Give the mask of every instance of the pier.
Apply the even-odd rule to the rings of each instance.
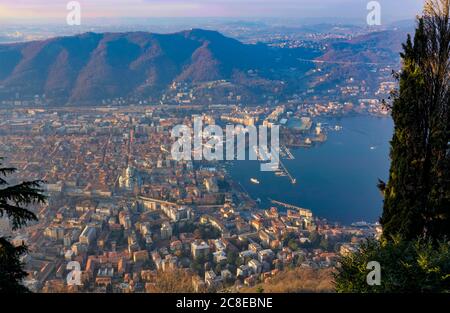
[[[279,165],[280,166],[282,171],[284,171],[290,180],[292,184],[296,184],[296,178],[294,178],[288,170],[287,168],[282,161],[280,157],[277,157],[279,158],[275,161],[278,161]],[[274,155],[271,157],[275,157],[275,155]],[[287,149],[286,150],[287,152]],[[290,151],[289,152],[290,154]]]
[[[284,150],[286,154],[290,160],[294,160],[295,158],[293,154],[291,152],[287,146],[283,145],[282,147]]]
[[[284,164],[280,158],[279,161],[278,159],[280,165],[282,169],[286,174],[290,180],[292,184],[296,184],[296,178],[294,178],[288,170],[286,166]]]
[[[258,148],[254,147],[257,157],[260,161],[270,160],[271,157],[276,158],[276,156],[272,154],[271,153],[269,157],[269,154],[267,150],[259,150]],[[296,184],[297,180],[291,174],[288,170],[284,163],[282,161],[280,156],[275,160],[279,162],[279,167],[281,167],[281,169],[286,175],[290,180],[292,184]],[[281,148],[283,148],[286,153],[291,160],[295,159],[295,158],[290,151],[286,146],[282,146]]]
[[[268,200],[272,203],[272,204],[277,205],[290,209],[297,210],[301,215],[306,216],[312,216],[312,214],[311,210],[303,208],[290,204],[275,200],[269,198]]]

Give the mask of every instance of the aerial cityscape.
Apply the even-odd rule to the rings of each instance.
[[[304,1],[304,15],[292,13],[302,1],[230,4],[226,7],[219,1],[190,1],[165,4],[158,1],[131,1],[126,8],[120,1],[111,1],[102,16],[103,1],[75,1],[72,5],[25,1],[20,6],[9,0],[0,3],[0,166],[17,170],[1,172],[0,186],[34,180],[46,201],[6,200],[0,202],[0,235],[17,247],[26,244],[28,251],[20,256],[25,274],[21,284],[33,293],[156,293],[335,292],[335,270],[346,266],[342,259],[358,252],[366,240],[383,240],[386,215],[384,181],[393,180],[391,164],[393,137],[398,125],[392,114],[399,91],[400,70],[405,63],[402,46],[417,27],[416,15],[420,14],[425,1],[412,1],[401,10],[393,2],[380,1],[385,16],[369,18],[378,9],[379,1],[349,1],[348,8],[335,8],[343,16],[330,19],[322,7],[337,5],[331,1]],[[27,223],[14,224],[8,208],[15,201],[15,206],[26,206],[36,216]],[[80,5],[81,23],[69,24],[69,18]],[[181,143],[185,158],[174,157]],[[208,160],[206,152],[217,156]]]
[[[0,129],[2,152],[8,165],[21,168],[20,177],[44,180],[49,199],[48,204],[38,208],[39,222],[26,228],[14,240],[24,240],[30,248],[28,266],[30,271],[29,282],[34,290],[65,291],[66,262],[74,260],[85,265],[86,277],[83,287],[90,291],[97,291],[109,284],[117,291],[135,291],[151,290],[154,278],[150,270],[162,270],[167,267],[195,269],[195,288],[233,288],[236,278],[241,277],[242,284],[251,286],[260,281],[261,272],[267,280],[278,270],[292,264],[308,267],[331,267],[338,252],[352,247],[352,240],[378,234],[377,225],[367,224],[336,226],[315,216],[312,210],[285,203],[281,193],[269,208],[262,206],[248,195],[240,184],[230,176],[228,162],[176,162],[171,159],[170,148],[171,142],[169,129],[180,122],[191,123],[192,111],[202,112],[202,118],[207,122],[233,121],[247,125],[257,120],[266,121],[270,116],[277,122],[288,114],[295,125],[305,125],[304,130],[286,129],[288,136],[295,136],[296,141],[282,146],[284,158],[291,158],[290,145],[314,149],[314,145],[324,143],[328,128],[313,127],[309,117],[294,118],[306,110],[293,105],[294,113],[284,106],[247,108],[245,112],[234,106],[218,107],[168,106],[151,106],[90,108],[26,109],[3,110]],[[286,167],[272,174],[296,184]],[[324,108],[324,114],[345,114],[343,108]],[[253,177],[249,183],[260,184]],[[342,246],[335,252],[337,242]],[[374,106],[374,110],[383,110]]]

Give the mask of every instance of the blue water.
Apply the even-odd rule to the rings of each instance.
[[[350,117],[321,119],[330,125],[340,125],[344,128],[340,131],[328,131],[328,141],[310,148],[302,148],[290,151],[295,155],[295,160],[284,160],[285,164],[291,173],[297,180],[297,184],[293,185],[287,177],[280,177],[270,172],[261,172],[258,161],[235,161],[229,172],[235,180],[239,181],[253,199],[261,198],[263,207],[270,207],[269,198],[311,209],[315,215],[333,222],[348,224],[358,221],[377,222],[382,212],[382,198],[377,186],[378,178],[387,180],[389,171],[389,144],[393,131],[393,121],[389,118],[382,118],[367,116]],[[260,181],[259,185],[252,184],[249,179],[253,177]]]

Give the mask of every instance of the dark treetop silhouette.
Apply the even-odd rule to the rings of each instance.
[[[6,179],[7,177],[16,172],[16,168],[7,168],[1,167],[3,158],[0,158],[0,217],[6,216],[10,221],[13,231],[25,226],[30,221],[37,221],[36,215],[25,208],[28,205],[33,204],[44,203],[46,199],[40,188],[42,181],[29,181],[14,185],[10,185]],[[22,263],[19,258],[27,251],[26,246],[22,245],[17,247],[11,244],[7,237],[0,237],[0,293],[19,293],[28,291],[21,283],[22,279],[28,274],[22,269]]]

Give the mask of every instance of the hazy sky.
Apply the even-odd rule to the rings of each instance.
[[[82,8],[82,17],[94,18],[101,17],[291,17],[333,17],[361,19],[367,15],[366,5],[371,0],[78,0]],[[67,13],[66,6],[69,0],[0,0],[0,20],[23,19],[47,19],[64,21]],[[412,18],[421,11],[424,0],[378,0],[381,4],[382,16],[387,20],[396,20]]]

